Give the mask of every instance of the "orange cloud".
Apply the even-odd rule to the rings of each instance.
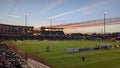
[[[95,21],[90,21],[77,23],[70,24],[62,25],[53,26],[53,27],[58,28],[71,29],[85,27],[90,27],[99,26],[103,26],[104,25],[103,22],[104,24],[103,20],[93,20]],[[107,19],[106,21],[106,25],[113,25],[120,24],[120,18],[110,18],[112,19]]]

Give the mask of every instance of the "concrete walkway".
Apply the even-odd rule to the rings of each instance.
[[[30,66],[26,64],[27,65],[22,65],[23,68],[32,68]]]

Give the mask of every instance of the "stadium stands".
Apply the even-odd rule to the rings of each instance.
[[[10,50],[6,44],[0,44],[0,68],[23,68],[21,64],[22,64],[22,59],[14,52]]]
[[[35,27],[29,26],[24,26],[10,25],[4,24],[0,24],[0,38],[1,42],[3,40],[15,40],[20,39],[20,40],[29,38],[32,34],[33,32],[33,28]]]
[[[42,35],[43,39],[52,40],[60,40],[64,39],[65,33],[64,35],[63,28],[57,28],[45,27],[41,27],[41,37]]]
[[[83,39],[88,40],[96,40],[94,41],[102,40],[112,41],[111,40],[112,39],[110,38],[115,38],[115,40],[112,40],[113,41],[120,41],[120,32],[104,34],[98,34],[94,33],[89,35],[89,34],[73,33],[69,34],[65,34],[63,30],[63,28],[59,28],[47,27],[42,27],[38,29],[40,30],[34,30],[34,27],[32,26],[22,26],[12,25],[4,24],[0,24],[0,41],[11,40],[32,40],[30,39],[35,40],[79,40]]]

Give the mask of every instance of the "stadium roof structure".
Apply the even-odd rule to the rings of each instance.
[[[21,27],[32,27],[35,28],[32,26],[27,26],[15,25],[5,24],[1,24],[0,22],[0,25],[6,26],[10,26]]]

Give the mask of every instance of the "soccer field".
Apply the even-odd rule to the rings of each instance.
[[[72,53],[66,53],[65,50],[67,48],[79,48],[90,47],[94,47],[95,45],[104,44],[111,44],[115,45],[116,44],[120,44],[117,42],[112,42],[92,41],[81,40],[81,41],[79,40],[75,41],[77,40],[61,41],[44,41],[30,40],[26,40],[28,41],[14,42],[12,43],[17,46],[19,49],[24,51],[26,50],[30,53],[34,54],[41,58],[42,58],[47,62],[53,66],[53,68],[120,68],[120,49],[118,48],[114,49],[100,50],[88,51]],[[85,62],[82,62],[81,60],[81,56],[84,52],[86,58]],[[49,46],[50,50],[49,52],[46,52],[46,47]],[[40,52],[38,53],[36,53],[36,50]]]

